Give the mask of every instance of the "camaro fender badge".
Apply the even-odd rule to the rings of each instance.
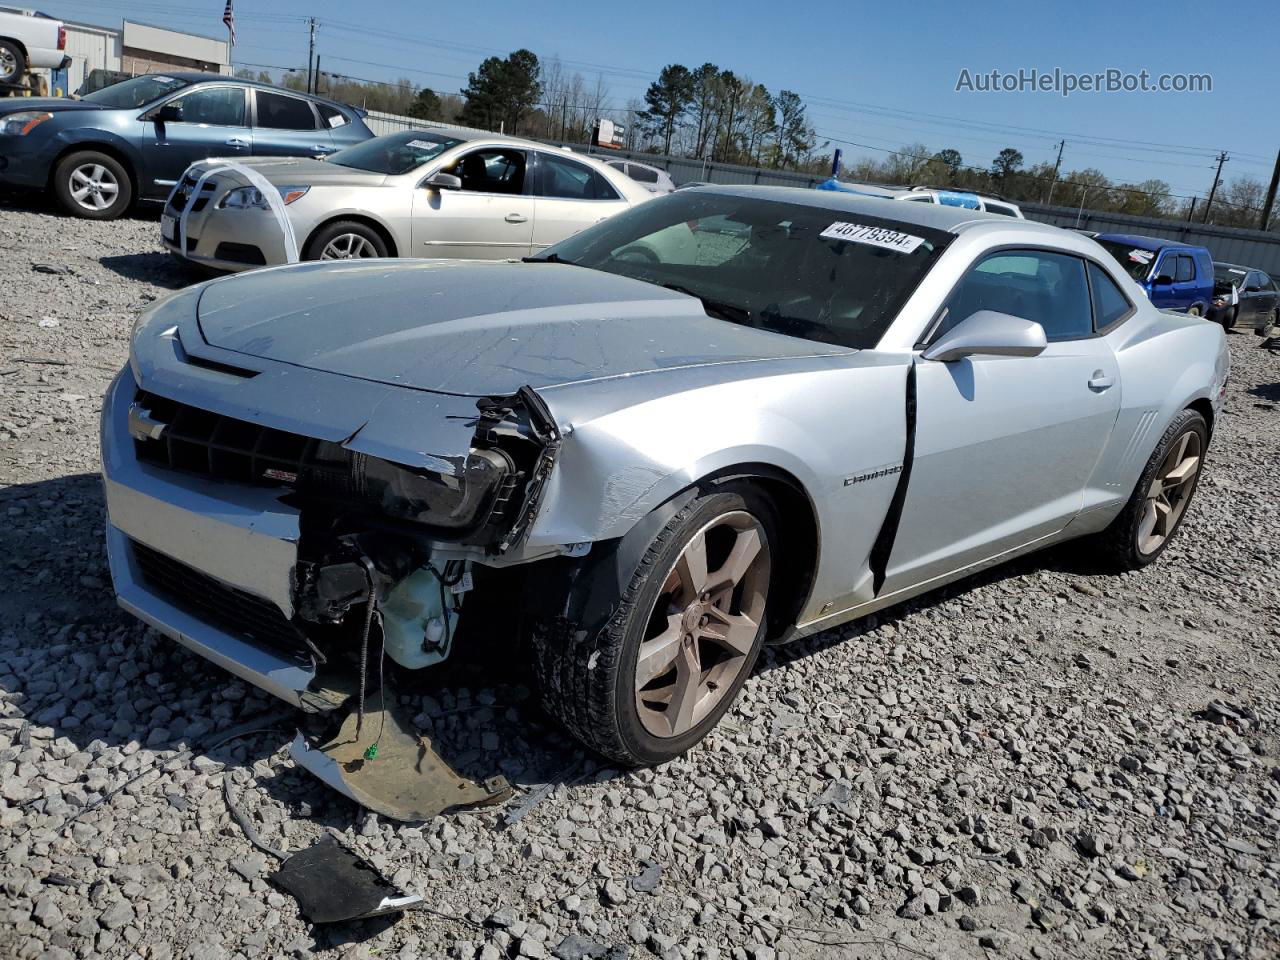
[[[849,486],[883,477],[899,474],[903,471],[903,466],[900,462],[899,464],[885,466],[863,473],[847,477],[843,481],[844,486]]]

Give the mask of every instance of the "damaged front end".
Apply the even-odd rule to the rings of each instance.
[[[327,437],[264,426],[251,416],[237,416],[134,388],[127,372],[117,381],[104,414],[103,448],[113,575],[122,606],[202,655],[311,712],[356,705],[356,711],[325,744],[295,743],[297,762],[372,810],[402,819],[422,819],[446,807],[497,797],[506,784],[466,781],[452,773],[396,710],[391,686],[398,671],[376,669],[384,656],[399,668],[413,672],[448,658],[467,597],[474,587],[473,564],[500,565],[526,535],[557,457],[561,436],[544,401],[528,386],[504,397],[433,399],[394,418],[373,417],[347,437]],[[436,433],[453,447],[407,453],[394,445],[397,422],[407,434],[405,413],[441,416]],[[367,744],[371,729],[383,736]]]

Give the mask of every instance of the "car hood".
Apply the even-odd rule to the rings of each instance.
[[[235,162],[258,172],[275,186],[297,185],[316,186],[333,186],[342,185],[375,186],[384,183],[387,178],[384,174],[360,170],[306,157],[263,157],[242,159],[234,158]],[[205,166],[210,168],[219,165],[219,160],[204,161]]]
[[[6,115],[18,112],[33,111],[40,111],[54,113],[80,111],[98,111],[112,109],[95,103],[64,98],[36,98],[15,97],[11,98],[0,98],[0,115]]]
[[[360,379],[444,393],[474,396],[511,394],[525,384],[537,388],[686,367],[848,353],[853,351],[745,327],[706,316],[698,299],[637,280],[570,265],[383,260],[299,265],[252,272],[213,282],[204,289],[198,308],[200,330],[210,345],[235,352]]]

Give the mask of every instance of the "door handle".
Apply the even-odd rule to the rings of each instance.
[[[319,145],[312,145],[311,149],[315,152],[326,154],[335,152],[337,148],[331,146]]]
[[[1102,392],[1110,388],[1114,384],[1114,380],[1111,376],[1105,375],[1103,371],[1097,370],[1088,381],[1088,385],[1090,389],[1096,392]]]
[[[243,147],[248,146],[248,142],[241,138],[233,137],[225,140],[225,145],[233,147]]]
[[[505,216],[505,221],[509,223],[515,224],[527,222],[527,217],[518,213],[511,213]]]

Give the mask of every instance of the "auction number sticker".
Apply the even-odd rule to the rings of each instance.
[[[909,254],[913,252],[924,242],[925,238],[881,227],[845,222],[834,222],[820,233],[820,237],[870,245]]]

